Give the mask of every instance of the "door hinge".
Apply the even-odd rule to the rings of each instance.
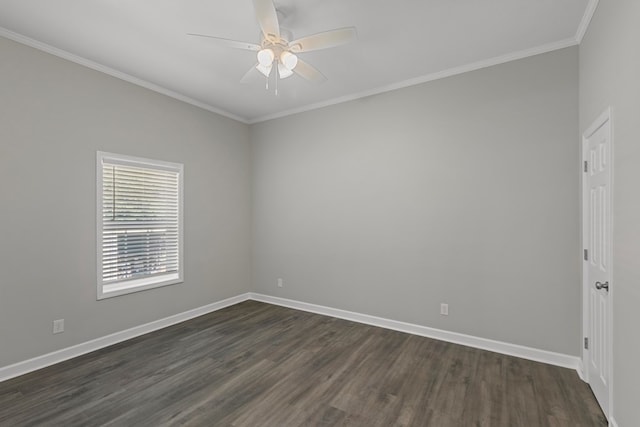
[[[584,171],[585,173],[588,172],[588,162],[586,161],[584,161]]]
[[[585,337],[584,340],[584,349],[588,349],[589,347],[588,342],[589,344],[589,341],[587,337]]]
[[[584,249],[584,251],[583,255],[584,261],[588,261],[588,249]]]

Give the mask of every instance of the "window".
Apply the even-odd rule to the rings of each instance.
[[[97,152],[97,189],[98,295],[100,299],[182,282],[183,278],[182,245],[182,209],[183,165],[101,152]]]

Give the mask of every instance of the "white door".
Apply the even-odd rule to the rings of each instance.
[[[585,335],[588,340],[585,344],[584,359],[587,379],[603,411],[608,417],[611,364],[611,331],[610,327],[611,311],[610,301],[611,281],[611,171],[611,126],[609,113],[605,113],[584,135],[583,142],[584,175],[583,194],[583,238],[585,250],[583,293],[585,297]]]

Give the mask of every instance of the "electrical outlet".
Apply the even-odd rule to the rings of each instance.
[[[56,334],[64,332],[64,319],[53,320],[53,334]]]
[[[277,281],[277,287],[282,288],[283,286],[283,280],[282,278],[278,278]]]
[[[442,315],[448,316],[448,304],[444,303],[441,303],[440,312],[441,316]]]

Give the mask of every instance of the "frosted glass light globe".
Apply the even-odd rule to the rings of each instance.
[[[298,59],[296,55],[291,53],[292,52],[285,51],[281,54],[280,59],[282,64],[289,70],[293,70],[296,66],[298,62]]]
[[[267,67],[271,65],[272,64],[275,57],[273,50],[266,48],[268,49],[263,49],[258,52],[257,57],[258,61],[262,66]]]

